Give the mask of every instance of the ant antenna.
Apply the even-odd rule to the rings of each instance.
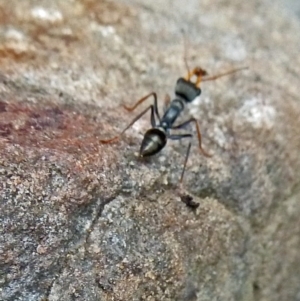
[[[182,28],[181,32],[183,36],[184,52],[184,58],[183,56],[185,66],[188,72],[188,75],[190,75],[190,70],[187,59],[188,43],[185,33],[185,32]]]
[[[226,72],[212,76],[208,77],[202,78],[202,81],[212,81],[224,76],[226,76],[242,70],[249,69],[249,68],[247,65],[246,67],[242,67],[230,70]]]

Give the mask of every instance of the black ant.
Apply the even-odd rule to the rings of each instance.
[[[209,77],[205,77],[208,75],[204,69],[197,67],[190,72],[186,61],[185,59],[185,63],[188,70],[188,75],[184,78],[179,78],[175,86],[175,97],[171,102],[169,96],[167,95],[165,100],[163,117],[161,117],[158,110],[157,95],[154,91],[138,100],[134,106],[130,107],[124,106],[127,111],[132,112],[141,104],[151,96],[154,98],[154,103],[149,106],[133,119],[129,125],[116,137],[106,140],[100,140],[101,143],[110,143],[119,139],[125,132],[129,128],[147,112],[151,110],[151,128],[147,130],[142,141],[139,153],[140,157],[146,157],[151,156],[161,151],[165,146],[167,142],[167,139],[178,140],[185,138],[191,138],[194,136],[190,133],[180,134],[171,134],[169,130],[173,130],[185,128],[189,123],[195,123],[199,145],[199,149],[202,154],[207,157],[211,157],[211,155],[202,148],[201,135],[199,124],[195,118],[192,118],[178,125],[174,126],[176,120],[184,109],[186,104],[193,102],[201,94],[200,83],[203,81],[211,81],[226,75],[231,74],[243,69],[247,69],[248,67],[237,68],[224,73]],[[190,151],[191,145],[191,140],[188,145],[180,180],[182,184],[184,174]],[[196,82],[192,81],[192,77],[196,77]]]

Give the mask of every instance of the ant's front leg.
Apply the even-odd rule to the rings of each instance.
[[[188,146],[184,162],[183,169],[181,174],[180,183],[184,182],[183,181],[184,174],[185,172],[186,166],[190,152],[191,144],[191,140],[188,145]],[[180,134],[178,135],[169,135],[168,138],[172,140],[180,140],[184,138],[191,138],[194,136],[191,134]]]

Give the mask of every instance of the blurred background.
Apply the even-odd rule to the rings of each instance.
[[[279,1],[283,8],[284,7],[288,12],[293,14],[299,18],[300,18],[300,1],[298,0],[276,0]]]

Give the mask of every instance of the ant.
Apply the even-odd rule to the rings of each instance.
[[[212,81],[229,74],[248,68],[248,67],[237,68],[214,76],[207,77],[208,73],[200,67],[197,67],[190,71],[185,56],[184,60],[188,71],[188,75],[184,78],[182,77],[177,80],[175,87],[175,98],[171,101],[170,97],[166,95],[164,106],[164,115],[161,117],[158,110],[157,95],[154,91],[138,100],[132,107],[124,106],[127,111],[131,112],[133,111],[146,100],[152,96],[154,100],[154,103],[145,109],[133,119],[125,129],[116,137],[106,140],[100,140],[100,142],[106,144],[111,143],[117,140],[139,119],[151,109],[151,128],[145,132],[141,145],[139,153],[140,157],[147,157],[155,155],[163,149],[167,143],[167,139],[176,140],[193,137],[192,133],[178,134],[171,134],[170,130],[184,129],[188,124],[195,123],[200,151],[204,156],[208,157],[212,156],[202,148],[202,143],[200,127],[196,119],[192,118],[178,125],[173,126],[176,120],[184,109],[186,105],[194,101],[201,94],[200,83],[204,81]],[[190,152],[191,144],[190,140],[186,152],[182,173],[181,174],[180,183],[182,183],[186,166]],[[195,81],[191,80],[196,77]]]

